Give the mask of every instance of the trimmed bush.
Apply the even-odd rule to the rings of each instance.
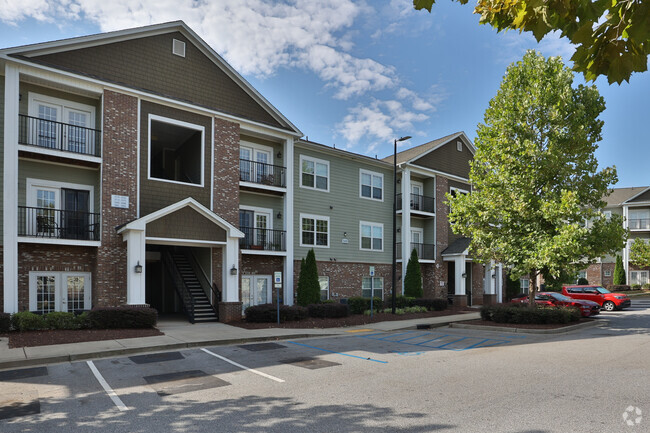
[[[650,283],[646,283],[644,284],[643,284],[642,288],[645,290],[649,290],[650,288]]]
[[[502,305],[483,306],[480,311],[482,320],[489,320],[498,323],[527,324],[564,324],[579,321],[581,317],[581,313],[578,309],[570,307],[537,307],[531,308],[524,304],[500,304]]]
[[[12,315],[11,321],[13,329],[20,331],[26,331],[41,330],[49,328],[42,315],[36,314],[29,312],[19,312]]]
[[[370,298],[360,297],[350,297],[347,302],[349,307],[350,314],[363,314],[366,310],[370,310]],[[373,300],[373,308],[375,311],[379,311],[383,309],[383,302],[381,298],[375,297]]]
[[[578,285],[588,285],[589,283],[587,279],[583,277],[580,277],[577,282]]]
[[[621,256],[617,255],[613,277],[613,285],[626,285],[626,275]]]
[[[157,322],[157,312],[154,308],[138,307],[132,307],[125,306],[121,307],[106,307],[94,308],[86,314],[90,327],[101,329],[132,328],[150,328],[155,326]]]
[[[246,321],[258,323],[268,323],[277,322],[277,304],[261,304],[248,307],[245,311]],[[298,321],[308,317],[308,312],[307,308],[300,306],[294,306],[280,305],[280,322],[294,321]]]
[[[68,312],[50,312],[45,315],[44,318],[46,324],[49,329],[78,329],[78,324],[75,318],[74,313]]]
[[[91,327],[91,325],[88,316],[88,312],[83,312],[83,313],[76,315],[75,314],[74,320],[78,329],[87,329]]]
[[[606,288],[609,290],[613,292],[631,291],[631,286],[627,285],[610,285]]]
[[[297,290],[297,305],[306,306],[312,304],[320,303],[320,284],[318,278],[318,272],[314,250],[310,249],[304,261],[304,265],[301,261],[301,266]]]
[[[422,279],[421,270],[417,252],[417,251],[414,247],[408,262],[404,279],[404,294],[409,297],[418,298],[423,296]]]
[[[396,296],[396,308],[400,308],[400,309],[408,307],[414,306],[415,297],[413,297],[398,295],[400,296]],[[386,303],[390,303],[390,300],[389,302]]]
[[[336,303],[321,303],[319,304],[312,304],[308,306],[308,313],[310,317],[327,318],[340,318],[349,316],[349,306],[344,304]]]
[[[639,284],[634,284],[630,286],[632,290],[637,290],[641,289],[642,286]]]
[[[419,298],[412,301],[412,306],[418,306],[425,307],[429,311],[442,311],[448,308],[449,303],[447,299],[439,298]]]
[[[10,332],[9,331],[11,327],[11,315],[7,313],[1,312],[0,313],[0,333]]]

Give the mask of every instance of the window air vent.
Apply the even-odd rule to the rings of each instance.
[[[463,145],[461,141],[457,141],[457,151],[462,152],[463,146]]]
[[[186,46],[185,42],[175,39],[173,39],[173,46],[172,50],[173,54],[181,57],[185,57],[185,50]]]

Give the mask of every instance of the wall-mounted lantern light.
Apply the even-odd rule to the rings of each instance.
[[[282,214],[280,210],[277,214],[277,218],[280,219],[282,218]]]
[[[278,159],[281,159],[282,158],[282,154],[281,151],[278,151],[277,155],[276,155]]]
[[[136,274],[137,273],[142,273],[143,269],[142,265],[138,261],[134,268]]]
[[[466,273],[462,273],[461,277],[462,275],[462,278],[466,278],[467,276],[467,274]]]
[[[230,270],[230,274],[234,276],[237,275],[237,271],[238,271],[234,264],[233,264],[232,268]]]

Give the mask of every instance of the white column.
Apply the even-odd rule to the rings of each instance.
[[[485,265],[484,276],[484,294],[494,294],[494,280],[492,277],[494,270],[493,266],[495,262],[491,261]]]
[[[499,303],[503,302],[503,264],[498,264],[496,268],[495,269],[496,275],[495,282],[496,288],[495,286],[497,297],[497,303]]]
[[[222,297],[224,302],[239,302],[239,238],[231,237],[227,237],[227,243],[223,250],[223,260],[222,271],[223,277],[223,292]],[[237,270],[234,275],[231,274],[231,270],[234,266]]]
[[[146,253],[145,230],[131,230],[127,231],[124,235],[124,239],[127,243],[127,304],[132,305],[142,305],[146,303],[145,291],[146,285],[145,281],[146,269]],[[142,267],[142,272],[139,273],[134,270],[138,264]]]
[[[283,283],[284,291],[283,300],[285,305],[293,305],[294,293],[293,281],[294,267],[294,208],[293,204],[294,198],[293,180],[294,158],[294,147],[293,138],[288,138],[285,144],[286,186],[286,191],[284,205],[284,225],[286,232],[285,237],[287,253],[284,264],[284,279]]]
[[[628,264],[629,256],[629,238],[624,247],[622,261],[626,276],[626,280],[629,284],[629,268]],[[628,230],[629,224],[628,226],[629,210],[628,206],[623,206],[624,228]]]
[[[466,295],[466,282],[462,275],[465,273],[465,255],[460,255],[455,258],[455,295]]]
[[[405,168],[402,172],[401,184],[402,192],[402,223],[401,228],[402,250],[402,275],[401,284],[402,296],[404,293],[404,284],[407,264],[410,258],[411,252],[411,227],[410,204],[411,183],[410,182],[410,170]]]
[[[3,245],[4,303],[3,307],[5,313],[13,313],[18,312],[18,250],[17,235],[18,213],[18,157],[19,91],[19,70],[8,62],[5,67],[4,110],[4,137],[3,196]]]

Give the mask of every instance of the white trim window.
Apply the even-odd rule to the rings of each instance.
[[[530,281],[527,277],[526,279],[520,279],[520,289],[522,293],[528,293],[529,289]]]
[[[91,274],[83,272],[63,272],[33,271],[29,273],[29,309],[34,312],[47,313],[55,311],[71,312],[91,309]]]
[[[377,251],[383,251],[383,224],[360,221],[360,250]]]
[[[241,205],[239,212],[239,220],[240,230],[245,234],[242,249],[270,249],[280,239],[274,239],[273,224],[273,210],[269,208],[263,208]]]
[[[383,195],[384,187],[384,178],[383,174],[361,169],[360,170],[360,197],[363,198],[379,201],[383,201],[384,193]]]
[[[320,297],[321,301],[324,301],[329,299],[329,276],[320,276],[318,277],[320,288]]]
[[[329,217],[303,214],[300,215],[301,225],[301,234],[300,245],[302,246],[326,248],[329,248]]]
[[[607,277],[611,277],[612,275],[612,274],[611,270],[605,270],[604,272],[604,276]]]
[[[644,208],[646,209],[630,209],[628,217],[628,228],[631,230],[646,230],[650,229],[650,209]]]
[[[374,297],[383,299],[383,277],[372,277],[368,276],[362,278],[362,297],[369,298],[371,297],[371,291]]]
[[[328,161],[302,155],[300,157],[300,165],[301,169],[300,176],[300,186],[303,188],[314,189],[329,192],[329,171],[330,163]]]
[[[240,181],[273,185],[273,178],[274,174],[273,157],[273,148],[268,146],[259,145],[255,143],[240,141]]]
[[[164,182],[202,187],[204,186],[205,152],[205,126],[181,121],[156,115],[148,114],[148,179]]]
[[[630,282],[629,280],[630,285],[641,285],[649,283],[649,271],[644,270],[642,271],[632,271],[631,269],[630,274]]]

